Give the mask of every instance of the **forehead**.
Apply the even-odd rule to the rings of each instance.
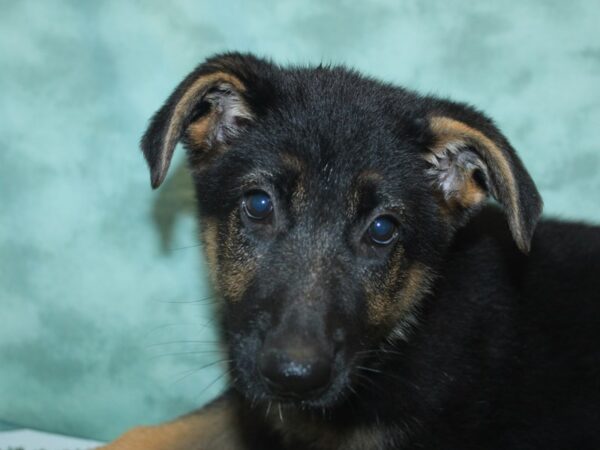
[[[252,155],[247,171],[298,173],[303,176],[307,189],[313,188],[322,190],[326,187],[341,192],[348,190],[351,184],[357,183],[377,185],[389,188],[410,182],[419,169],[417,137],[419,133],[415,112],[408,109],[409,101],[397,90],[346,72],[327,71],[322,73],[315,70],[288,74],[275,83],[273,101],[257,119],[235,151],[239,154]]]

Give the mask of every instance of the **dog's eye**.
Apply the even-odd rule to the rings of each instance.
[[[265,191],[253,191],[245,195],[243,202],[243,209],[246,215],[253,220],[258,221],[268,218],[272,212],[273,206],[270,196]]]
[[[375,218],[368,228],[367,231],[368,236],[372,242],[378,245],[388,245],[396,238],[398,229],[396,221],[390,216],[383,215]]]

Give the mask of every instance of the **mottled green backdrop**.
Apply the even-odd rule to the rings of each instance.
[[[223,50],[249,50],[284,63],[344,62],[369,74],[427,92],[437,93],[472,102],[490,113],[513,141],[543,193],[547,214],[600,221],[600,5],[597,0],[477,1],[468,0],[296,1],[20,1],[0,1],[0,419],[34,427],[105,439],[136,423],[163,420],[197,407],[223,387],[210,311],[210,292],[203,274],[205,267],[197,241],[189,180],[179,158],[164,187],[152,193],[146,168],[137,144],[147,120],[178,81],[204,57]]]

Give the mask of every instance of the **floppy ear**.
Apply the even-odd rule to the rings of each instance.
[[[252,73],[263,62],[249,55],[231,54],[223,54],[209,59],[198,67],[184,79],[167,100],[163,106],[152,118],[150,124],[141,141],[141,147],[151,171],[151,183],[153,188],[157,188],[163,182],[169,167],[175,147],[179,141],[183,141],[190,152],[201,159],[209,154],[225,147],[254,117],[249,105],[247,92]]]
[[[432,134],[432,141],[425,156],[431,167],[428,172],[433,178],[434,185],[441,191],[443,200],[451,214],[460,217],[479,206],[489,194],[500,203],[505,210],[512,235],[519,249],[525,253],[529,252],[531,239],[542,209],[542,200],[533,181],[512,147],[507,140],[488,119],[478,113],[470,112],[459,119],[456,114],[433,113],[428,118],[429,128]]]

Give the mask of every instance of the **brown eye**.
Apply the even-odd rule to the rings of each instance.
[[[375,218],[368,228],[367,231],[368,236],[372,242],[378,245],[387,245],[391,243],[397,235],[398,228],[396,221],[392,217],[383,215]]]
[[[243,208],[246,215],[251,219],[257,221],[264,220],[269,217],[273,209],[273,204],[269,195],[263,191],[253,191],[245,196],[243,203]]]

